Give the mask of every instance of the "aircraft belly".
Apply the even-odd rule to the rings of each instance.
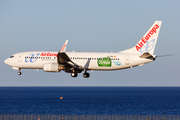
[[[22,67],[20,68],[29,69],[27,68],[34,69],[43,69],[43,65],[47,63],[53,63],[50,61],[44,61],[38,60],[32,63],[30,62],[24,62]],[[56,62],[55,61],[55,63],[56,63]]]

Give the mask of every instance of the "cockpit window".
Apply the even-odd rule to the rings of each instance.
[[[15,56],[10,56],[10,58],[13,58]]]

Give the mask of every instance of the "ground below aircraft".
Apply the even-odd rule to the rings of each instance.
[[[156,55],[153,55],[158,37],[162,21],[155,21],[148,31],[147,31],[137,44],[133,47],[129,49],[115,53],[111,53],[89,52],[66,52],[66,49],[68,41],[67,39],[61,50],[58,52],[43,51],[23,52],[17,53],[12,55],[4,61],[4,63],[10,66],[14,69],[19,70],[18,75],[21,75],[21,69],[42,69],[46,72],[59,72],[62,70],[66,72],[67,73],[71,73],[72,78],[73,77],[77,77],[78,73],[80,73],[84,71],[83,78],[87,78],[91,75],[86,71],[93,70],[117,70],[135,67],[136,66],[141,66],[145,64],[153,61],[156,59]]]

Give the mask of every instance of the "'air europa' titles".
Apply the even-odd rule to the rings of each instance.
[[[152,35],[155,35],[153,34],[157,32],[156,31],[159,27],[160,26],[156,24],[149,32],[145,37],[142,37],[141,41],[135,46],[138,52],[140,50],[145,43],[149,40]]]
[[[55,53],[41,53],[40,57],[41,56],[53,56],[57,57],[57,54]]]

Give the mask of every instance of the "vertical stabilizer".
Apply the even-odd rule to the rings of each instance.
[[[153,55],[155,48],[159,33],[162,21],[155,21],[153,25],[150,28],[144,35],[136,45],[132,48],[127,50],[121,51],[118,53],[129,53],[142,54],[146,52],[151,53],[149,54]]]

